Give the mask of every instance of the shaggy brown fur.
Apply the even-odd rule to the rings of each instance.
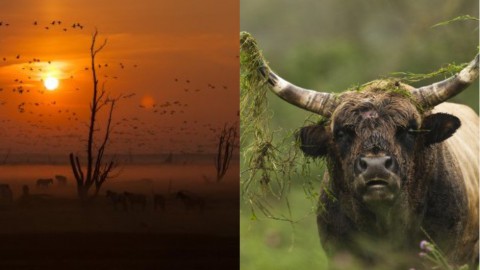
[[[341,95],[339,104],[326,125],[304,127],[300,132],[301,147],[306,155],[326,158],[329,167],[324,179],[320,200],[321,206],[317,219],[322,245],[335,262],[335,257],[349,254],[361,260],[366,265],[381,265],[394,259],[399,270],[415,266],[419,250],[418,245],[422,239],[428,239],[422,229],[436,242],[452,264],[459,265],[469,263],[472,268],[478,266],[478,116],[466,107],[461,105],[441,104],[438,110],[423,112],[403,90],[410,90],[410,86],[398,84],[395,92],[382,88],[391,83],[377,82],[360,91],[350,91]],[[366,200],[365,182],[379,178],[387,179],[394,200]],[[362,161],[364,157],[385,158],[388,162],[386,169],[377,176],[367,177],[362,172]],[[461,125],[461,130],[454,134]]]

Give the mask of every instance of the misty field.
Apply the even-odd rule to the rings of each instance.
[[[238,236],[238,168],[233,167],[220,183],[215,182],[213,166],[204,164],[195,165],[164,164],[160,165],[130,165],[119,169],[117,176],[107,181],[96,199],[83,207],[77,197],[75,184],[69,165],[13,165],[0,167],[0,183],[10,185],[14,195],[14,203],[0,205],[0,268],[5,269],[20,268],[39,269],[73,269],[87,267],[95,269],[158,269],[162,267],[180,269],[210,269],[214,266],[224,270],[238,268],[239,241]],[[147,195],[147,204],[144,211],[140,205],[128,205],[127,212],[121,206],[114,210],[113,203],[105,195],[106,189],[121,193],[125,191]],[[186,209],[185,205],[174,195],[179,191],[191,192],[204,199],[205,207],[202,212],[199,208]],[[64,186],[55,181],[47,188],[35,186],[38,178],[53,178],[55,174],[67,176],[67,184]],[[41,195],[42,200],[22,204],[21,193],[23,185],[28,185],[31,196]],[[153,208],[153,194],[162,194],[165,198],[165,210]]]

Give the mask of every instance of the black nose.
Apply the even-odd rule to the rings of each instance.
[[[359,174],[363,173],[372,175],[372,177],[381,177],[382,174],[388,173],[395,172],[397,168],[397,164],[394,158],[390,156],[380,156],[378,157],[360,157],[356,159],[355,166],[355,173]]]

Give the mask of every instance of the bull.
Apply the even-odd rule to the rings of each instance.
[[[323,116],[327,121],[301,128],[297,134],[301,149],[305,155],[326,160],[327,167],[320,191],[317,222],[321,243],[331,261],[335,262],[346,257],[360,261],[364,267],[382,265],[396,256],[401,256],[390,269],[407,269],[418,264],[419,244],[423,238],[432,240],[444,254],[451,265],[469,265],[473,270],[478,268],[478,212],[479,194],[478,184],[479,116],[468,106],[444,102],[466,89],[478,76],[479,55],[457,74],[442,81],[418,88],[393,80],[380,80],[369,83],[354,91],[346,91],[338,95],[301,88],[283,79],[266,67],[260,70],[274,93],[291,104]],[[382,251],[375,254],[374,249]]]

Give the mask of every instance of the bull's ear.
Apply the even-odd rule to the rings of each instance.
[[[425,135],[425,145],[427,146],[444,141],[453,135],[457,129],[461,126],[460,120],[456,117],[452,115],[444,113],[437,113],[427,116],[423,121],[421,129],[428,131]]]
[[[313,125],[309,126],[303,127],[296,133],[297,139],[300,145],[301,150],[303,151],[305,155],[315,157],[323,156],[327,154],[327,150],[328,142],[330,138],[330,133],[326,126],[320,125]]]

